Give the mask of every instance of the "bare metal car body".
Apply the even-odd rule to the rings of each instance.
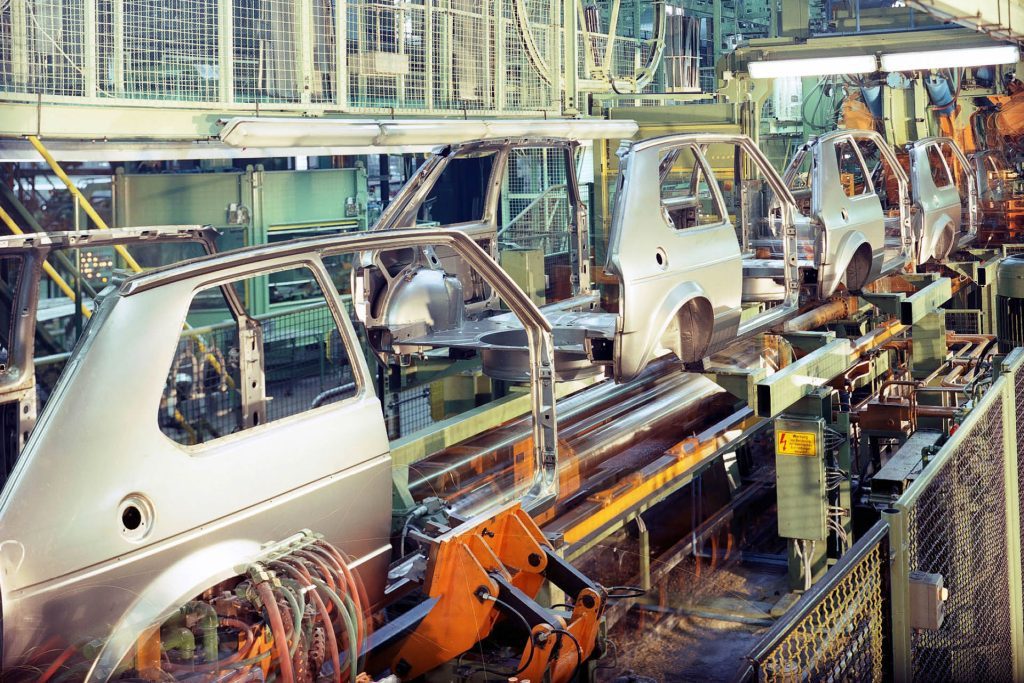
[[[760,150],[748,137],[736,135],[687,134],[663,136],[634,143],[620,153],[620,181],[615,200],[606,271],[618,277],[620,288],[620,310],[616,330],[614,354],[616,378],[631,378],[656,358],[671,352],[684,361],[701,359],[741,337],[757,333],[785,319],[798,305],[800,275],[796,252],[795,201]],[[782,241],[781,259],[754,259],[726,209],[721,188],[704,153],[708,145],[723,145],[743,152],[756,167],[771,192],[780,199],[771,216],[758,217],[763,221],[777,224]],[[705,225],[693,220],[692,213],[701,211],[699,192],[665,199],[659,191],[671,166],[671,159],[685,151],[692,156],[701,173],[711,181],[706,184],[712,215],[721,218]],[[745,281],[749,279],[778,282],[777,305],[741,324]],[[690,213],[683,220],[694,225],[679,230],[679,213]]]
[[[18,264],[15,282],[3,292],[5,310],[18,313],[5,320],[8,348],[2,349],[7,359],[0,370],[0,407],[13,407],[11,415],[3,420],[5,429],[2,439],[4,469],[0,474],[0,483],[5,481],[12,465],[34,426],[37,413],[37,391],[33,360],[36,355],[36,322],[43,265],[49,256],[62,256],[62,250],[85,249],[131,245],[144,246],[149,244],[194,243],[200,246],[203,253],[210,254],[215,252],[216,231],[210,226],[156,226],[118,229],[103,231],[51,232],[8,236],[0,239],[0,256]],[[80,292],[84,305],[90,304],[87,290]],[[66,264],[73,267],[72,262],[64,257]]]
[[[978,200],[977,181],[972,164],[952,139],[945,137],[933,136],[908,144],[912,197],[914,208],[913,220],[916,260],[920,265],[931,260],[942,262],[954,251],[967,245],[976,238],[978,227]]]
[[[1012,189],[1010,185],[1011,172],[1008,162],[1001,151],[992,149],[973,152],[969,157],[974,169],[979,198],[980,207],[983,212],[998,212],[1003,208],[1002,204],[1012,198]]]
[[[979,230],[981,238],[987,242],[994,240],[1006,242],[1014,242],[1020,240],[1024,203],[1019,194],[1017,174],[1009,164],[1003,152],[997,148],[973,152],[969,157],[973,164],[978,191],[979,217]]]
[[[838,130],[813,138],[798,149],[784,175],[785,185],[800,199],[808,200],[806,215],[817,228],[825,243],[824,249],[818,248],[821,259],[818,265],[819,294],[823,297],[831,295],[842,281],[851,290],[859,290],[877,278],[900,269],[912,258],[913,238],[910,222],[911,209],[907,175],[891,148],[877,132],[862,130]],[[862,147],[875,149],[880,156],[878,166],[893,174],[898,188],[894,202],[897,206],[889,207],[889,216],[883,206],[884,188],[875,186],[874,169],[865,160]],[[844,177],[843,168],[858,168],[859,178]],[[804,239],[816,239],[811,234]]]
[[[94,640],[96,654],[88,679],[105,681],[145,627],[160,623],[173,609],[220,581],[239,573],[268,544],[310,527],[355,557],[352,567],[363,576],[372,603],[380,602],[390,557],[391,459],[380,405],[349,317],[324,265],[323,258],[370,249],[415,249],[426,243],[443,247],[481,271],[488,283],[523,319],[533,372],[535,481],[527,496],[527,507],[544,504],[557,491],[553,394],[540,369],[551,366],[549,324],[502,270],[464,234],[418,230],[381,235],[338,237],[285,243],[206,257],[137,275],[106,293],[29,438],[0,498],[0,570],[2,589],[4,668],[15,666],[45,642],[58,649]],[[357,388],[349,398],[193,446],[182,446],[161,433],[156,420],[161,397],[193,295],[208,287],[230,290],[235,279],[300,266],[310,269],[320,286],[352,363]],[[122,514],[128,504],[139,510],[142,523],[127,529]],[[237,325],[258,335],[258,323],[242,314]],[[258,379],[263,359],[252,358],[253,378]]]
[[[673,135],[640,142],[624,148],[606,270],[619,279],[621,315],[597,311],[595,292],[591,290],[585,208],[580,197],[572,159],[575,143],[548,139],[474,142],[440,149],[408,183],[374,229],[387,230],[414,226],[425,202],[449,164],[484,153],[497,155],[487,185],[474,200],[482,206],[482,220],[441,226],[466,232],[498,258],[505,229],[496,218],[504,165],[517,148],[548,147],[564,155],[570,224],[560,227],[569,238],[573,263],[571,297],[541,308],[553,327],[556,371],[560,380],[600,371],[600,364],[612,364],[616,380],[631,379],[653,360],[671,353],[684,362],[697,361],[741,335],[753,334],[780,321],[797,309],[801,266],[796,259],[795,201],[760,150],[744,135]],[[393,359],[443,346],[480,351],[485,373],[501,379],[520,380],[525,376],[519,366],[521,340],[514,321],[498,309],[498,301],[466,277],[458,263],[437,252],[367,253],[354,271],[353,293],[357,311],[378,354]],[[732,145],[746,154],[779,201],[771,213],[782,239],[782,254],[774,259],[753,259],[724,206],[722,192],[701,149],[710,144]],[[693,158],[692,175],[707,180],[701,191],[691,179],[683,195],[665,199],[660,192],[666,176],[665,159],[677,159],[681,151]],[[775,307],[740,324],[746,278],[770,281]],[[704,205],[719,219],[699,221]]]

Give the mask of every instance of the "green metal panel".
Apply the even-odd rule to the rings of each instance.
[[[907,522],[906,506],[898,504],[894,508],[883,510],[881,519],[888,524],[890,529],[890,607],[892,655],[892,681],[908,681],[912,679],[911,641],[910,637],[909,568]]]
[[[165,224],[209,224],[220,227],[240,224],[230,209],[232,204],[244,206],[251,215],[253,199],[246,171],[207,173],[151,174],[118,174],[116,181],[117,224],[122,226]],[[322,224],[356,223],[361,229],[366,227],[367,180],[365,170],[356,168],[263,172],[256,190],[262,193],[263,211],[262,224],[266,229],[315,223]],[[349,215],[348,198],[353,199],[357,215]],[[256,234],[252,243],[261,243],[260,234]]]
[[[117,226],[129,226],[171,224],[209,224],[220,228],[230,224],[228,208],[230,204],[247,203],[243,196],[239,173],[124,174],[119,172],[115,177],[115,222]]]
[[[826,509],[828,504],[825,485],[824,454],[824,419],[779,417],[775,421],[775,430],[778,524],[779,536],[786,538],[822,541],[827,540]],[[786,442],[801,438],[803,442],[797,442],[797,447],[787,446]]]
[[[914,325],[935,309],[949,300],[952,296],[951,280],[943,276],[900,302],[900,320],[903,325]]]
[[[119,226],[173,224],[209,224],[222,229],[231,229],[243,234],[233,234],[221,245],[222,249],[325,234],[342,230],[365,230],[367,226],[367,178],[364,168],[352,168],[287,171],[266,171],[257,166],[240,171],[158,174],[116,174],[114,188],[115,224]],[[258,315],[295,307],[293,301],[271,304],[268,275],[253,279],[245,294],[246,304],[251,314]]]
[[[946,323],[945,312],[941,309],[935,308],[929,314],[921,318],[913,325],[911,334],[913,345],[912,366],[912,376],[916,379],[923,379],[929,376],[943,364],[947,355],[946,334]]]
[[[359,229],[366,229],[367,182],[365,170],[360,168],[343,168],[301,171],[273,171],[263,173],[264,221],[268,229],[280,226],[313,223],[335,223],[343,221],[356,221]],[[355,206],[355,215],[351,213],[351,206]]]

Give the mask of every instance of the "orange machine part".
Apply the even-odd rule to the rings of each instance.
[[[541,573],[547,565],[544,547],[547,543],[536,524],[515,502],[490,515],[475,518],[439,536],[428,560],[426,590],[428,597],[438,598],[437,604],[402,645],[392,660],[392,669],[406,679],[411,679],[456,657],[489,635],[500,614],[493,601],[479,598],[477,591],[482,588],[488,595],[497,596],[499,587],[489,574],[498,573],[529,596],[535,597],[544,579]]]
[[[601,598],[592,590],[584,589],[576,602],[570,624],[562,627],[574,636],[579,644],[581,652],[577,650],[572,640],[562,634],[553,631],[545,625],[539,625],[534,629],[535,643],[538,635],[546,636],[543,643],[536,645],[531,659],[529,644],[525,649],[519,666],[527,668],[519,675],[520,680],[543,681],[545,673],[549,673],[551,683],[564,683],[571,679],[581,661],[580,654],[584,661],[592,654],[599,630]],[[560,641],[557,655],[551,657],[556,645]]]
[[[859,90],[853,88],[844,99],[842,103],[839,122],[841,128],[852,129],[877,130],[877,122],[869,109],[862,99]]]

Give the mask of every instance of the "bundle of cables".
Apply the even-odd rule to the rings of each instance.
[[[248,566],[245,574],[215,586],[184,605],[162,623],[142,632],[135,646],[110,679],[120,681],[192,681],[196,683],[245,683],[251,681],[278,681],[282,683],[355,682],[361,670],[360,652],[371,627],[366,591],[359,577],[350,570],[351,558],[321,538],[312,534]],[[60,653],[47,667],[35,666],[40,683],[82,680],[93,663],[98,649],[95,644],[82,644],[55,651]]]

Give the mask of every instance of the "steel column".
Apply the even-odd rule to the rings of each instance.
[[[1008,579],[1011,638],[1013,657],[1013,673],[1015,681],[1024,681],[1024,591],[1022,587],[1021,520],[1018,460],[1021,455],[1018,451],[1016,378],[1024,365],[1024,353],[1018,348],[1008,356],[1001,369],[1008,376],[1003,397],[1004,481],[1006,510]]]
[[[882,511],[882,520],[889,525],[890,547],[890,590],[892,661],[892,674],[894,682],[901,683],[912,680],[911,635],[909,623],[910,608],[908,587],[909,583],[909,569],[907,519],[907,512],[904,504],[898,503],[892,508]]]

